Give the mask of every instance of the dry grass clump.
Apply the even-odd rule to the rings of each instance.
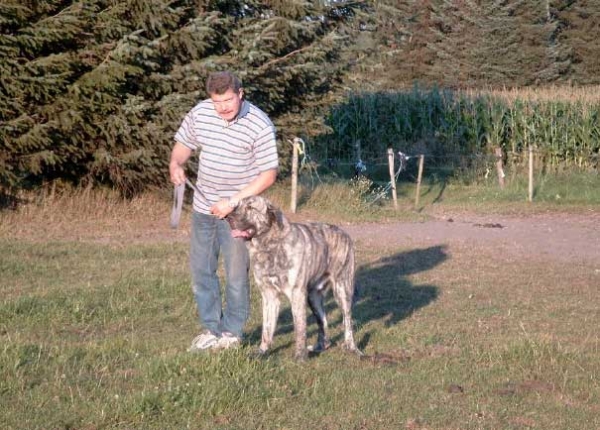
[[[169,219],[171,207],[171,196],[165,191],[149,192],[130,199],[124,199],[115,191],[103,189],[86,189],[71,189],[59,192],[48,190],[20,195],[21,203],[16,209],[0,211],[0,236],[42,241],[55,240],[94,240],[121,239],[133,240],[154,235],[173,235],[169,228]],[[185,211],[182,217],[182,225],[189,222]]]

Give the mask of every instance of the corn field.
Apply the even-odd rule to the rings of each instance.
[[[429,163],[466,168],[465,164],[475,165],[483,157],[493,157],[494,149],[500,147],[504,155],[504,163],[509,169],[519,167],[525,162],[529,145],[533,145],[538,166],[547,171],[569,171],[574,170],[595,171],[599,170],[600,138],[600,88],[574,90],[570,88],[552,88],[540,90],[482,91],[463,91],[432,89],[426,90],[416,87],[403,92],[389,92],[349,95],[344,103],[332,108],[327,121],[333,131],[316,145],[316,156],[322,159],[351,160],[380,160],[389,147],[411,154],[426,154]]]

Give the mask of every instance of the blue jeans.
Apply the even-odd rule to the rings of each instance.
[[[242,337],[243,329],[249,315],[249,260],[248,251],[243,239],[232,237],[229,223],[212,215],[203,214],[194,211],[192,215],[192,231],[190,261],[192,280],[192,287],[196,302],[200,321],[203,327],[218,335],[224,332],[229,332],[238,337]],[[225,298],[225,304],[222,303],[220,283],[217,274],[219,254],[223,256],[226,275]]]

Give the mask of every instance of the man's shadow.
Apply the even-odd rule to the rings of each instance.
[[[438,287],[431,285],[414,285],[406,278],[410,275],[429,270],[444,262],[448,257],[444,245],[397,253],[359,266],[356,273],[356,283],[357,287],[352,315],[354,326],[359,328],[371,321],[383,321],[386,327],[394,325],[421,308],[436,300],[439,294]],[[337,309],[337,305],[329,291],[326,303],[327,318],[332,342],[336,344],[343,340],[343,335],[341,315],[337,312],[334,320],[331,315]],[[275,336],[286,334],[293,331],[292,317],[290,307],[285,297],[281,297],[282,303]],[[358,348],[363,349],[367,346],[371,333],[359,331],[355,334]],[[308,320],[307,333],[308,338],[316,334],[316,323],[310,311],[307,309]],[[247,338],[254,345],[260,342],[262,323]],[[293,339],[288,343],[272,349],[271,354],[293,344]]]

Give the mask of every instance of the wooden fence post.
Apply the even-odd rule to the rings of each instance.
[[[505,185],[505,180],[504,182],[505,174],[503,170],[503,157],[502,150],[499,146],[495,148],[496,163],[496,167],[498,179],[498,181],[500,189],[504,189]]]
[[[530,143],[528,150],[529,160],[528,185],[528,201],[532,203],[533,197],[533,147]]]
[[[394,207],[397,211],[398,206],[397,203],[397,197],[396,184],[394,164],[394,153],[392,148],[388,148],[387,152],[388,156],[388,160],[391,185],[392,194]]]
[[[360,159],[361,161],[361,142],[359,138],[355,143],[355,157],[357,163]]]
[[[415,199],[415,208],[418,208],[420,196],[420,190],[422,178],[424,159],[424,155],[422,154],[417,157],[419,157],[418,172],[417,185]]]
[[[291,203],[290,208],[292,213],[296,213],[297,205],[297,192],[298,170],[298,155],[299,149],[298,147],[299,143],[297,138],[294,138],[292,144],[293,148],[291,172]]]

